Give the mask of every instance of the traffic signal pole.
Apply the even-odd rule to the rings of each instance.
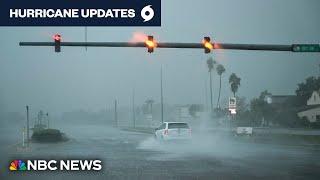
[[[160,86],[161,90],[160,88],[161,100],[161,122],[163,125],[164,119],[164,111],[163,96],[163,74],[162,67],[161,65],[160,76]]]
[[[222,43],[212,43],[211,42],[213,49],[240,50],[247,50],[270,51],[281,51],[302,52],[320,52],[320,44],[293,44],[289,45],[267,44],[244,44]],[[131,43],[127,42],[60,42],[60,46],[77,47],[147,47],[146,43],[144,42]],[[203,43],[189,43],[167,42],[157,42],[155,48],[180,48],[203,49],[204,47]],[[22,46],[54,46],[57,44],[54,42],[20,42],[19,45]]]

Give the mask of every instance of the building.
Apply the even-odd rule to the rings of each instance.
[[[297,99],[295,95],[267,95],[264,100],[269,104],[271,104],[273,106],[282,106],[286,104],[289,105],[294,105],[291,103],[297,100],[295,99]]]
[[[320,122],[320,92],[318,91],[314,91],[310,97],[307,101],[307,106],[303,109],[297,114],[299,118],[306,118],[309,122],[313,123],[316,122]]]
[[[309,106],[314,105],[319,105],[320,103],[320,98],[319,91],[314,91],[311,96],[307,101],[307,105]]]
[[[320,122],[320,105],[312,107],[311,107],[308,109],[302,111],[298,113],[298,116],[301,118],[306,118],[309,122],[313,123],[316,122]]]

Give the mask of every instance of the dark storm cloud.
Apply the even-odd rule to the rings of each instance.
[[[82,48],[62,48],[62,53],[58,54],[54,53],[52,48],[45,47],[41,48],[19,47],[18,41],[51,41],[51,35],[57,32],[61,33],[64,41],[84,41],[84,27],[1,27],[0,70],[1,93],[5,100],[5,106],[8,111],[22,111],[26,104],[30,104],[36,109],[47,109],[51,111],[58,112],[81,108],[91,110],[101,109],[112,103],[114,98],[118,98],[121,105],[126,107],[130,103],[132,88],[135,88],[137,104],[144,102],[147,98],[152,97],[159,102],[159,72],[162,64],[164,72],[164,98],[167,103],[205,103],[205,85],[208,77],[206,63],[206,59],[211,55],[226,67],[226,72],[223,77],[222,97],[225,98],[231,95],[227,81],[229,75],[234,72],[240,76],[242,80],[238,95],[250,98],[259,94],[262,90],[266,89],[275,94],[293,94],[297,83],[302,81],[305,77],[318,74],[319,54],[301,54],[282,52],[219,51],[210,55],[205,55],[202,50],[188,50],[156,49],[154,54],[148,54],[145,49],[105,48],[89,48],[87,52]],[[320,43],[320,37],[320,1],[314,0],[305,1],[295,0],[280,1],[276,0],[263,1],[253,0],[245,0],[241,1],[233,0],[222,1],[204,0],[196,1],[192,0],[176,1],[162,1],[162,27],[151,28],[121,27],[88,27],[88,37],[90,41],[128,41],[134,32],[143,32],[147,34],[152,34],[161,41],[200,42],[203,36],[210,36],[218,42],[247,43],[273,43],[277,44],[296,43]],[[215,92],[217,92],[218,80],[216,75],[215,80]]]

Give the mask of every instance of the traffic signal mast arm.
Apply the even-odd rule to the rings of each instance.
[[[243,50],[250,50],[273,51],[282,51],[303,52],[320,52],[320,44],[299,44],[285,45],[263,44],[241,44],[219,43],[211,43],[213,48],[211,50],[218,49]],[[130,43],[128,42],[60,42],[60,46],[64,46],[87,47],[145,47],[149,48],[145,42]],[[182,43],[162,42],[157,42],[155,48],[194,48],[203,49],[204,47],[203,43]],[[19,45],[22,46],[56,46],[55,42],[20,42]]]

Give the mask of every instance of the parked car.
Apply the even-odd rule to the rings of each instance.
[[[164,122],[161,126],[155,129],[155,133],[154,135],[157,140],[165,140],[163,141],[170,140],[187,140],[191,138],[191,129],[187,123],[183,122]]]
[[[237,127],[236,130],[235,135],[239,135],[242,136],[240,135],[244,136],[242,135],[252,136],[253,134],[253,128],[251,127]]]

